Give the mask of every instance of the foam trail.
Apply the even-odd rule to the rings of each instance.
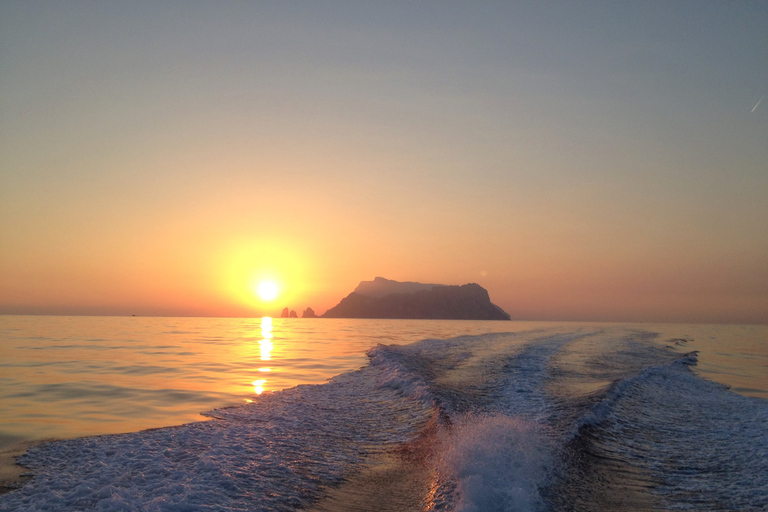
[[[371,451],[407,441],[428,417],[429,412],[418,400],[405,400],[395,391],[374,386],[381,371],[374,366],[341,376],[324,385],[304,385],[267,396],[250,405],[211,411],[216,420],[121,435],[90,437],[45,444],[32,448],[20,461],[35,472],[35,477],[22,488],[0,496],[0,511],[37,510],[76,511],[94,509],[109,511],[136,510],[217,510],[278,511],[297,510],[309,505],[322,494],[322,486],[340,482],[347,473],[362,463]]]
[[[618,402],[624,398],[628,391],[638,384],[648,379],[651,375],[672,365],[678,365],[689,366],[696,365],[697,361],[697,352],[695,351],[683,355],[665,366],[654,366],[643,369],[639,374],[625,378],[614,383],[600,401],[591,407],[589,411],[574,424],[570,432],[565,439],[567,442],[573,440],[579,433],[580,429],[589,426],[595,426],[606,420],[609,416],[615,412]]]
[[[552,457],[546,437],[538,424],[518,418],[501,415],[469,415],[463,417],[456,423],[450,433],[445,433],[440,441],[441,451],[436,464],[442,479],[454,482],[455,490],[455,511],[460,512],[481,512],[532,511],[541,510],[546,506],[539,491],[545,484],[552,462]]]
[[[258,510],[377,511],[409,510],[475,512],[570,510],[650,511],[655,510],[768,510],[768,400],[741,396],[695,375],[696,353],[682,354],[654,345],[652,332],[620,328],[591,332],[570,328],[428,340],[409,345],[381,345],[369,351],[371,365],[315,386],[301,386],[263,397],[249,406],[212,411],[215,421],[122,435],[79,439],[36,447],[22,459],[37,475],[21,489],[0,496],[0,510]]]
[[[489,354],[485,360],[473,361],[477,379],[467,378],[460,384],[447,385],[445,378],[427,384],[448,417],[446,426],[439,436],[435,450],[435,479],[427,510],[454,510],[464,512],[544,511],[547,506],[542,490],[546,488],[554,469],[556,448],[551,441],[554,437],[548,425],[553,416],[553,406],[544,389],[547,378],[549,361],[563,346],[586,335],[578,333],[562,335],[537,336],[500,353]],[[503,346],[512,339],[499,337],[495,341]],[[468,396],[475,397],[468,405],[466,400]],[[455,365],[452,370],[461,370],[461,365]],[[482,340],[472,340],[473,345]]]
[[[768,472],[768,405],[765,400],[737,395],[722,385],[699,378],[690,369],[696,362],[696,353],[692,352],[664,365],[652,366],[615,383],[600,401],[574,425],[573,435],[567,441],[578,447],[571,464],[566,503],[596,491],[598,484],[612,491],[599,496],[603,508],[617,509],[621,504],[616,491],[644,489],[645,499],[624,502],[622,510],[648,510],[665,509],[705,511],[726,510],[768,510],[768,484],[764,477]],[[590,474],[599,476],[590,480]]]

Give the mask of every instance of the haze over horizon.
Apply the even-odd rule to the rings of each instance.
[[[365,280],[380,276],[399,281],[451,284],[479,283],[513,319],[768,323],[768,81],[768,2],[381,2],[46,2],[0,1],[0,313],[247,316],[311,307],[320,315]],[[280,292],[271,302],[258,296],[258,285],[272,280]]]

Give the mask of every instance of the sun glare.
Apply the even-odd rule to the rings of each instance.
[[[265,301],[272,301],[277,297],[278,293],[278,287],[276,283],[272,281],[264,281],[259,283],[257,289],[258,296]]]

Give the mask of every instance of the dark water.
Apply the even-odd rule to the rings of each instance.
[[[549,324],[519,326],[507,322],[510,331],[378,346],[369,351],[370,364],[320,385],[302,385],[275,393],[264,393],[241,407],[217,409],[208,414],[215,420],[128,434],[85,438],[39,445],[21,459],[35,475],[24,487],[0,497],[0,510],[253,510],[447,510],[476,511],[549,510],[768,510],[768,401],[760,397],[766,387],[761,341],[765,328],[665,326],[666,332],[644,326]],[[709,352],[708,377],[729,375],[755,396],[746,396],[701,376]],[[732,367],[723,364],[728,339],[735,352]],[[720,354],[707,348],[716,341]]]

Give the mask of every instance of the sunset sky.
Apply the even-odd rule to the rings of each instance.
[[[731,322],[768,322],[768,2],[290,2],[84,2],[0,1],[0,313],[257,316],[310,306],[321,314],[363,281],[376,278],[451,284],[478,283],[515,319]],[[281,292],[273,302],[260,301],[254,288],[267,279],[277,283]]]

